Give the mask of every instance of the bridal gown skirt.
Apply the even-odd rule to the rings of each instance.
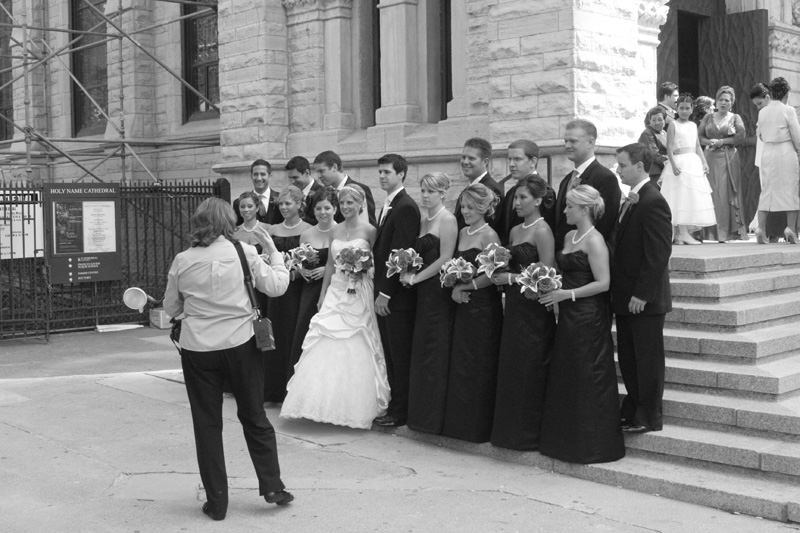
[[[369,429],[375,417],[385,414],[390,398],[390,393],[383,350],[380,340],[374,309],[372,280],[366,276],[356,283],[356,294],[347,294],[347,276],[337,272],[333,276],[321,309],[312,319],[302,347],[302,354],[294,369],[294,374],[287,386],[288,391],[280,414],[281,418],[302,418],[357,428]]]
[[[661,192],[670,207],[673,225],[712,226],[716,224],[715,208],[712,198],[712,189],[704,173],[702,162],[696,153],[688,153],[673,156],[682,173],[676,176],[673,171],[671,165],[667,162],[661,176],[662,182]]]

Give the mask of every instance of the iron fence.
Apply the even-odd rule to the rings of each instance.
[[[121,206],[119,216],[122,262],[121,280],[115,281],[74,284],[50,284],[50,266],[44,253],[45,223],[42,185],[0,184],[0,251],[0,339],[23,336],[47,336],[54,332],[94,328],[98,325],[145,321],[146,317],[124,306],[121,297],[126,288],[136,285],[157,298],[164,292],[168,271],[174,256],[185,248],[191,214],[204,199],[215,195],[230,202],[230,185],[225,179],[214,182],[192,181],[160,185],[134,184],[121,187]]]

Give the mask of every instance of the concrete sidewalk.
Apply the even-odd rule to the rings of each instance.
[[[204,497],[197,470],[188,404],[179,369],[179,359],[165,332],[146,328],[112,333],[85,333],[53,336],[49,345],[38,340],[0,341],[0,532],[25,532],[320,531],[518,531],[701,532],[799,531],[799,526],[740,516],[447,449],[377,431],[356,430],[309,422],[279,420],[277,408],[266,409],[276,427],[284,481],[298,499],[282,509],[261,500],[231,398],[225,398],[225,439],[231,491],[227,520],[213,523],[199,511]]]

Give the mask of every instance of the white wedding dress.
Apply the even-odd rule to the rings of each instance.
[[[333,275],[321,308],[312,319],[302,347],[303,352],[294,369],[294,374],[287,386],[287,394],[280,413],[281,418],[303,418],[357,428],[370,428],[375,417],[385,414],[390,398],[390,392],[384,355],[374,310],[373,280],[365,275],[356,284],[356,294],[347,294],[348,275],[338,271]],[[334,239],[330,251],[334,257],[345,247],[352,246],[369,249],[369,244],[364,238],[345,241]]]

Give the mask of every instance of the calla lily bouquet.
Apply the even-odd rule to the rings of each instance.
[[[419,271],[423,265],[422,257],[412,248],[406,249],[396,249],[392,250],[386,263],[387,268],[386,277],[388,278],[396,274],[407,272],[414,270]]]
[[[453,258],[441,266],[440,271],[440,283],[443,288],[449,288],[460,282],[465,283],[471,281],[477,274],[475,266],[463,258]]]
[[[356,284],[367,271],[374,266],[373,256],[371,250],[354,247],[346,247],[340,251],[335,258],[334,262],[334,266],[341,271],[347,273],[349,278],[347,288],[347,293],[356,294]]]
[[[501,271],[508,268],[511,257],[511,254],[509,250],[495,243],[490,243],[476,258],[479,264],[477,271],[479,273],[486,273],[487,277],[491,278],[495,271],[499,270]]]
[[[524,269],[516,279],[517,283],[521,286],[520,292],[523,293],[530,291],[540,294],[545,294],[562,287],[562,276],[558,274],[556,269],[539,262],[530,265]]]

